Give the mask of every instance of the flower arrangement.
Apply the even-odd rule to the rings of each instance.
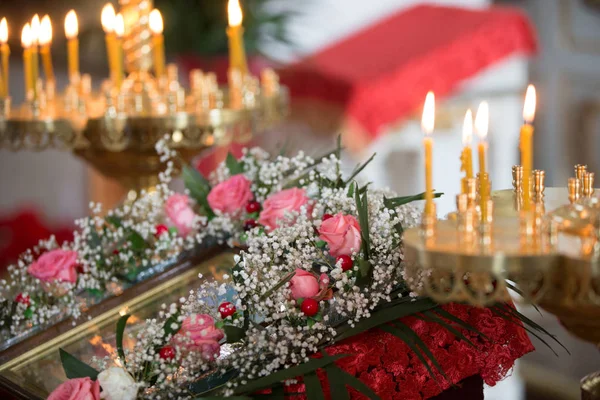
[[[177,304],[163,305],[156,319],[149,319],[136,335],[133,349],[123,349],[123,337],[129,315],[123,316],[116,325],[117,352],[112,358],[94,359],[91,367],[61,349],[61,358],[69,381],[57,388],[50,398],[57,398],[69,387],[88,388],[90,398],[95,398],[97,387],[84,378],[99,383],[102,399],[167,398],[283,398],[288,393],[300,393],[310,399],[322,399],[329,390],[345,398],[358,392],[372,399],[379,399],[379,393],[339,365],[353,354],[340,353],[340,345],[377,330],[407,346],[434,380],[448,378],[439,362],[413,326],[401,318],[417,317],[440,328],[449,335],[475,349],[489,338],[472,324],[430,300],[411,294],[403,277],[402,229],[418,223],[421,214],[408,203],[424,196],[396,197],[392,192],[359,185],[355,179],[366,164],[358,166],[348,178],[340,173],[340,144],[334,151],[316,160],[301,154],[291,158],[280,155],[272,158],[261,149],[248,149],[239,160],[230,155],[207,179],[191,168],[184,167],[183,174],[188,194],[174,194],[162,187],[163,194],[150,216],[165,213],[178,231],[168,238],[182,248],[210,237],[233,246],[244,245],[224,282],[206,281]],[[521,320],[532,333],[547,332],[521,315],[511,305],[499,304],[488,311],[522,331]],[[529,351],[530,342],[524,338],[524,352]],[[141,229],[140,236],[147,238],[150,231]]]

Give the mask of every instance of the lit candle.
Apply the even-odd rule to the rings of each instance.
[[[114,83],[115,80],[116,71],[118,67],[117,58],[116,38],[114,30],[115,26],[115,11],[113,5],[108,3],[102,8],[101,19],[102,26],[105,33],[105,39],[107,52],[107,56],[110,76]]]
[[[488,189],[488,181],[485,177],[486,169],[487,138],[489,122],[489,107],[487,102],[484,101],[479,104],[475,120],[475,129],[479,137],[480,141],[478,145],[479,163],[479,170],[480,174],[479,185],[480,201],[481,219],[485,218],[487,205]]]
[[[434,129],[435,117],[435,100],[434,93],[430,91],[427,94],[424,105],[421,124],[424,135],[425,165],[425,214],[432,217],[434,212],[433,203],[432,167],[432,157],[433,139],[431,135]]]
[[[8,31],[7,22],[6,18],[2,18],[0,22],[0,51],[2,58],[2,79],[3,83],[0,89],[0,97],[7,97],[9,94],[9,61],[10,49],[7,43],[8,39]]]
[[[479,172],[484,173],[486,172],[487,138],[488,129],[489,121],[489,107],[487,102],[483,101],[479,105],[475,119],[475,129],[480,140],[478,145],[479,165]]]
[[[40,47],[40,51],[44,68],[44,73],[48,81],[54,81],[55,79],[53,68],[50,48],[52,40],[52,28],[51,21],[48,15],[45,15],[42,19],[40,28],[39,41]]]
[[[67,44],[68,50],[68,70],[71,83],[75,83],[79,81],[79,66],[78,33],[78,23],[77,16],[74,10],[70,10],[65,17],[65,34],[68,40]]]
[[[114,27],[116,36],[115,45],[116,50],[115,55],[116,60],[115,63],[116,66],[114,76],[114,84],[119,89],[123,80],[123,53],[122,40],[124,33],[124,22],[123,17],[120,13],[115,16],[115,23]]]
[[[533,165],[532,142],[534,130],[532,123],[535,117],[536,105],[536,91],[534,85],[529,85],[526,92],[523,114],[524,123],[520,132],[520,140],[521,162],[523,170],[523,209],[527,211],[531,208],[530,200],[531,174]]]
[[[23,57],[25,88],[26,97],[28,100],[31,92],[32,94],[32,76],[31,53],[31,46],[32,42],[30,26],[28,22],[23,28],[21,37],[21,41],[23,48]]]
[[[153,45],[154,67],[156,77],[158,78],[163,76],[165,72],[165,56],[164,47],[163,26],[163,22],[161,14],[159,10],[155,9],[151,11],[149,18],[149,26],[153,36]]]
[[[227,35],[229,39],[229,46],[230,68],[236,68],[240,70],[243,75],[248,74],[248,70],[244,47],[242,22],[243,18],[242,12],[239,0],[228,0],[228,24]]]
[[[31,38],[32,42],[31,51],[32,75],[33,89],[33,93],[34,99],[37,99],[37,85],[39,74],[39,64],[38,47],[38,43],[40,31],[40,19],[37,13],[32,17],[31,26]]]
[[[469,108],[466,113],[463,125],[462,137],[463,147],[460,160],[461,160],[461,171],[465,171],[465,176],[462,180],[462,193],[466,193],[466,180],[473,178],[472,159],[472,151],[471,147],[473,128],[473,123],[472,112]]]

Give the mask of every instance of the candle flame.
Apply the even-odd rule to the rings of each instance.
[[[120,13],[115,16],[115,18],[114,31],[118,37],[123,37],[125,28],[124,25],[124,21],[123,17],[121,13]]]
[[[239,0],[228,0],[228,19],[230,27],[239,26],[242,24],[243,16]]]
[[[65,34],[68,39],[73,39],[77,37],[78,33],[78,21],[77,16],[74,10],[70,10],[65,17],[65,21],[64,25],[65,29]]]
[[[475,129],[478,135],[481,140],[485,140],[487,136],[489,127],[489,107],[487,101],[482,101],[479,105],[476,115],[475,120]]]
[[[435,97],[433,92],[429,91],[426,96],[423,111],[421,125],[423,131],[426,135],[432,133],[434,129],[435,119]]]
[[[8,30],[7,21],[5,17],[0,21],[0,42],[4,44],[7,43],[8,39]]]
[[[158,35],[163,33],[163,20],[160,11],[157,9],[153,9],[150,14],[149,17],[149,25],[150,29],[154,34]]]
[[[31,33],[31,29],[29,23],[26,23],[22,30],[21,41],[22,45],[24,48],[28,48],[31,46],[32,42]]]
[[[52,27],[50,18],[47,14],[42,19],[41,21],[40,30],[38,41],[39,41],[40,45],[47,45],[51,43],[52,39]]]
[[[112,4],[108,3],[103,7],[101,14],[101,22],[104,32],[108,34],[114,32],[115,17],[116,17],[114,8]]]
[[[525,102],[523,110],[523,116],[524,120],[528,123],[532,123],[534,119],[535,115],[536,107],[536,90],[534,85],[530,84],[527,89],[525,98]]]
[[[463,126],[462,135],[462,141],[464,146],[468,146],[470,145],[472,141],[473,127],[473,118],[471,109],[468,109],[465,115]]]
[[[31,35],[32,41],[34,44],[38,42],[40,33],[40,19],[38,14],[35,14],[32,19],[31,22]]]

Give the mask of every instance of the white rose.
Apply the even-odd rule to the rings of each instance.
[[[136,398],[139,387],[133,378],[125,369],[118,367],[112,367],[99,373],[98,380],[102,389],[101,398],[107,400],[135,400]]]

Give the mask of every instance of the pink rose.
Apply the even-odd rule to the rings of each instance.
[[[330,254],[335,257],[342,255],[350,255],[360,249],[361,241],[361,233],[360,226],[356,218],[350,215],[345,215],[339,213],[334,216],[322,222],[319,231],[319,237],[328,244]]]
[[[172,338],[176,344],[188,351],[195,351],[201,353],[204,358],[208,360],[212,360],[220,354],[220,348],[219,341],[224,338],[224,332],[214,326],[214,320],[209,314],[192,314],[183,321],[180,331]]]
[[[70,379],[60,385],[49,395],[48,400],[100,400],[100,386],[98,381],[93,381],[88,377],[82,378]]]
[[[210,206],[213,210],[217,210],[225,214],[236,215],[240,213],[248,202],[252,199],[253,195],[250,189],[251,183],[243,174],[237,174],[225,181],[220,183],[213,187],[207,197],[207,200]]]
[[[165,211],[172,224],[176,227],[181,235],[185,236],[190,233],[193,227],[193,222],[195,218],[195,213],[189,205],[189,196],[182,194],[173,194],[167,200],[165,206]]]
[[[329,278],[326,274],[322,274],[317,281],[316,275],[303,269],[297,268],[294,275],[290,281],[289,287],[292,293],[292,299],[319,297],[317,298],[327,298],[329,293],[328,292]]]
[[[258,222],[262,225],[266,226],[269,230],[275,229],[279,220],[283,219],[286,212],[299,211],[301,207],[308,203],[309,199],[306,195],[305,190],[300,188],[291,188],[274,194],[268,197],[263,204],[263,209],[260,214]]]
[[[64,282],[75,283],[77,279],[77,274],[76,270],[77,262],[77,252],[60,249],[56,249],[45,253],[30,265],[27,270],[30,275],[44,282],[50,283],[57,282]]]

